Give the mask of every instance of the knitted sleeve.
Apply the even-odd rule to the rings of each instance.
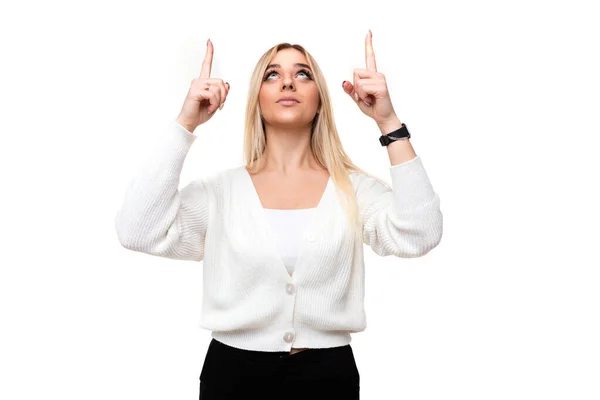
[[[440,198],[434,190],[423,166],[421,158],[417,154],[416,158],[397,165],[390,166],[392,187],[370,176],[359,174],[356,194],[362,228],[363,242],[371,247],[374,252],[382,257],[392,255],[405,258],[413,258],[422,256],[438,245],[441,240],[443,228],[443,217],[440,207]]]
[[[190,133],[173,120],[166,131],[161,134],[158,144],[148,159],[142,166],[127,187],[122,205],[115,217],[114,222],[120,243],[127,249],[167,258],[186,260],[202,261],[204,257],[204,242],[209,220],[209,210],[208,181],[198,179],[191,182],[179,191],[180,175],[184,161],[190,148],[197,136]]]

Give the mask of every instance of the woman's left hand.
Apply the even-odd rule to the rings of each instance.
[[[378,125],[383,125],[387,122],[396,120],[397,118],[391,102],[384,74],[377,71],[374,52],[372,45],[372,34],[370,29],[365,40],[365,47],[366,69],[354,69],[354,79],[352,84],[348,81],[344,81],[342,85],[345,92],[350,95],[363,113],[375,120]]]

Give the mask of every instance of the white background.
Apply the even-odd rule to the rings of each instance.
[[[123,249],[118,241],[113,222],[128,183],[163,128],[177,116],[192,79],[199,73],[209,37],[215,46],[212,76],[227,80],[232,86],[224,109],[196,131],[200,136],[188,153],[180,184],[242,163],[243,119],[250,75],[261,53],[279,42],[301,43],[315,57],[326,76],[343,145],[356,164],[390,182],[388,152],[378,143],[379,129],[341,89],[342,80],[352,80],[352,69],[364,67],[364,37],[371,28],[378,70],[385,74],[394,108],[412,134],[411,141],[441,199],[445,233],[439,246],[420,259],[382,258],[366,247],[368,328],[353,336],[352,344],[361,377],[361,399],[512,399],[600,399],[600,315],[598,233],[599,44],[600,30],[591,1],[397,2],[252,1],[247,3],[187,1],[156,2],[123,0],[96,2],[56,1],[3,4],[0,14],[2,48],[0,154],[2,179],[0,399],[197,399],[201,369],[211,333],[198,327],[202,273],[201,263],[157,258]]]

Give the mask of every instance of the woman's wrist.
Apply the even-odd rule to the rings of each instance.
[[[382,134],[382,135],[386,135],[402,127],[402,122],[396,117],[395,117],[390,120],[380,123],[378,123],[378,126]]]
[[[176,122],[191,133],[193,133],[197,126],[198,125],[191,124],[188,122],[184,120],[179,117],[177,117]]]

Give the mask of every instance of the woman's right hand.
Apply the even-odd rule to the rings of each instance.
[[[221,78],[210,78],[211,69],[214,50],[210,38],[207,42],[207,51],[202,66],[200,77],[193,79],[179,115],[176,121],[192,133],[198,126],[209,120],[215,113],[216,109],[222,109],[229,90],[229,83],[225,83]],[[208,90],[204,88],[209,84]]]

